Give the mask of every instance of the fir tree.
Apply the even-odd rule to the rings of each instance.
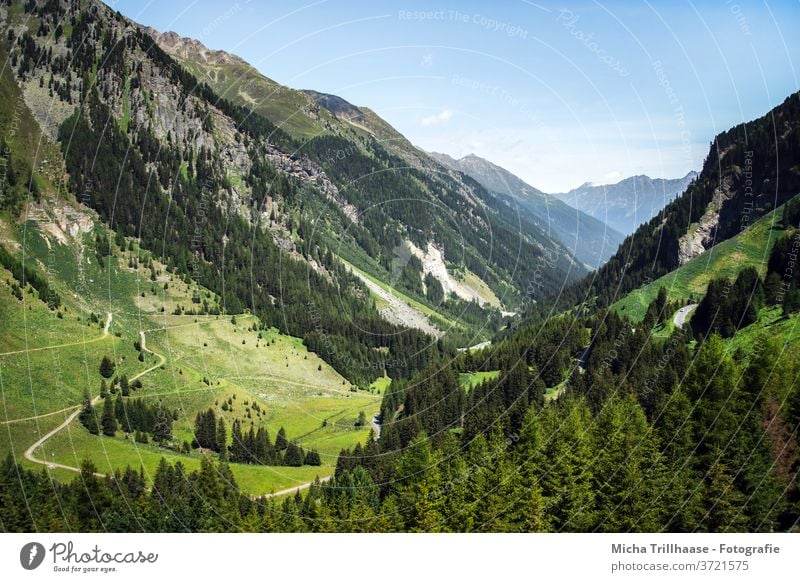
[[[288,442],[285,429],[281,426],[277,434],[275,443],[275,447],[276,451],[281,452],[287,449],[289,443]]]
[[[103,412],[101,422],[103,435],[113,437],[117,430],[117,423],[114,412],[113,402],[111,398],[106,398],[104,401]]]
[[[96,435],[100,433],[100,428],[93,404],[90,396],[88,390],[85,390],[83,396],[83,403],[79,419],[82,424],[92,434]]]
[[[301,448],[293,442],[289,442],[284,456],[284,464],[288,466],[298,467],[303,465],[304,460],[304,456]]]
[[[113,376],[115,369],[115,365],[110,358],[105,354],[102,359],[99,367],[99,371],[102,377],[107,379]]]
[[[221,416],[218,422],[218,425],[216,431],[216,449],[220,455],[222,459],[227,459],[227,433],[224,420]]]

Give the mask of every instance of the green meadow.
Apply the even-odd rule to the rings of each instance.
[[[273,440],[280,428],[285,428],[288,438],[306,448],[320,451],[321,467],[274,467],[232,464],[233,473],[243,490],[255,495],[286,489],[332,473],[340,449],[366,441],[370,432],[369,419],[379,411],[380,395],[389,379],[379,379],[370,391],[359,391],[316,355],[308,351],[301,340],[270,329],[261,329],[258,319],[251,314],[221,315],[197,315],[202,304],[218,310],[221,299],[192,280],[182,280],[128,239],[119,247],[111,242],[112,254],[100,263],[94,251],[94,236],[109,236],[100,226],[76,239],[61,242],[34,221],[18,225],[1,223],[6,247],[20,257],[24,240],[25,260],[33,262],[63,299],[59,311],[50,310],[28,286],[21,302],[11,294],[12,274],[0,269],[0,337],[4,338],[0,348],[0,455],[11,453],[29,467],[45,467],[22,458],[24,451],[40,437],[59,425],[79,406],[85,389],[94,397],[100,390],[99,362],[107,355],[116,363],[115,375],[140,376],[143,387],[131,396],[157,400],[179,413],[172,430],[177,443],[192,441],[195,414],[211,408],[227,422],[229,438],[233,420],[240,420],[244,430],[264,426]],[[92,459],[99,472],[106,474],[130,465],[152,475],[161,458],[182,462],[190,469],[198,467],[202,453],[192,450],[188,455],[151,444],[136,443],[119,431],[116,437],[93,436],[76,420],[47,440],[33,455],[40,460],[77,468],[84,459]],[[48,468],[56,478],[70,480],[77,474],[67,469]],[[143,332],[147,349],[140,353],[135,346]],[[108,312],[114,315],[107,334],[103,333]],[[365,426],[357,426],[361,411],[368,420]]]

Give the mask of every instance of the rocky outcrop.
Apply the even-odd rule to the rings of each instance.
[[[154,28],[145,26],[141,28],[149,35],[167,52],[184,59],[199,60],[206,63],[222,65],[227,64],[248,64],[244,60],[237,56],[221,50],[211,50],[198,40],[190,38],[183,37],[172,31],[161,33]]]
[[[681,266],[714,245],[722,206],[733,197],[734,177],[737,167],[732,174],[728,174],[723,178],[719,187],[715,190],[713,198],[707,207],[705,212],[698,222],[691,225],[686,233],[679,240],[678,260]]]

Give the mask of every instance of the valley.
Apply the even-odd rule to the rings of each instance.
[[[454,157],[417,146],[373,109],[324,91],[283,86],[237,55],[135,21],[97,0],[11,0],[0,4],[0,334],[0,530],[14,532],[788,532],[800,529],[800,267],[800,94],[795,93],[713,137],[700,171],[672,181],[637,175],[603,187],[588,183],[565,194],[549,195],[477,154]],[[431,136],[449,122],[471,124],[459,110],[427,107],[405,126]],[[549,152],[519,154],[523,139],[497,147],[497,155],[549,172],[541,161]],[[528,126],[523,133],[547,136],[554,151],[570,130]],[[453,130],[449,138],[454,151],[490,143]],[[570,172],[588,175],[590,163],[569,151]],[[508,135],[518,132],[513,108],[503,106]]]

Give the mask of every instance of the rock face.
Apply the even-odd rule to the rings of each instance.
[[[451,277],[447,270],[442,250],[429,241],[426,251],[416,247],[412,242],[407,241],[410,252],[420,260],[423,266],[423,275],[430,274],[440,282],[446,296],[453,292],[459,297],[467,301],[477,301],[480,305],[484,305],[488,301],[474,289]]]
[[[713,198],[707,207],[705,212],[698,222],[690,226],[687,232],[678,241],[678,257],[681,266],[713,246],[715,241],[720,218],[720,210],[725,203],[733,197],[733,191],[734,177],[729,174],[723,178],[720,186],[715,190]]]

